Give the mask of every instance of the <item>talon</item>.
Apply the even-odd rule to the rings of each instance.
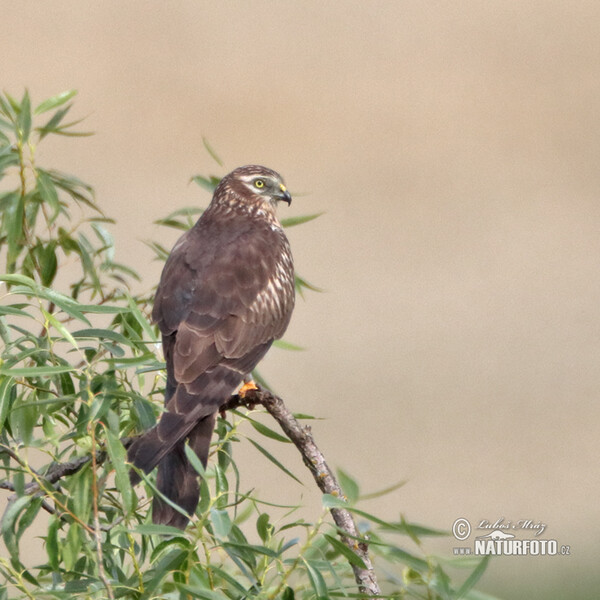
[[[256,383],[252,380],[249,381],[244,383],[237,394],[241,397],[240,398],[244,399],[248,391],[253,390],[258,390],[258,385],[257,387]]]

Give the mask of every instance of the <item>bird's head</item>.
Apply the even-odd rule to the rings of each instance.
[[[275,171],[259,165],[247,165],[236,169],[224,177],[215,191],[214,198],[228,197],[228,201],[234,201],[257,209],[262,208],[273,214],[278,201],[283,201],[290,205],[292,198],[285,185],[281,176]]]

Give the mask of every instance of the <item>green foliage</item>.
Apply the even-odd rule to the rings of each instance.
[[[434,599],[467,598],[488,563],[468,564],[474,570],[461,586],[451,584],[439,561],[422,553],[422,538],[442,533],[404,521],[389,522],[362,510],[360,485],[345,471],[338,474],[348,500],[324,496],[322,511],[306,521],[305,510],[263,498],[245,484],[235,460],[236,451],[252,452],[288,486],[300,486],[300,460],[288,466],[276,457],[278,445],[290,442],[256,411],[234,411],[218,421],[212,454],[206,472],[193,453],[188,454],[203,478],[201,499],[194,522],[184,531],[150,523],[148,496],[157,493],[152,474],[135,490],[130,487],[123,440],[154,425],[159,414],[164,383],[157,332],[149,322],[149,295],[132,296],[127,288],[136,271],[115,262],[113,240],[103,224],[110,223],[96,203],[92,188],[73,176],[39,166],[35,160],[36,144],[54,135],[83,136],[72,129],[79,122],[63,123],[75,92],[71,90],[32,107],[27,91],[20,101],[8,95],[0,96],[0,180],[6,188],[0,194],[0,256],[2,263],[0,310],[0,458],[3,487],[10,496],[0,520],[0,533],[6,550],[0,558],[0,598],[70,599],[75,598],[187,599],[228,600],[251,598],[293,600],[357,595],[350,565],[364,566],[359,558],[340,541],[327,509],[342,505],[352,510],[368,540],[378,574],[391,596]],[[175,211],[159,223],[186,230],[198,216],[198,208]],[[33,564],[24,549],[24,540],[38,537],[47,556],[41,564]],[[56,282],[68,264],[76,263],[78,275],[59,292]],[[197,183],[211,190],[219,178],[196,176]],[[162,260],[169,251],[155,242],[149,244]],[[312,216],[290,219],[289,226],[311,220]],[[313,287],[299,279],[298,289]]]

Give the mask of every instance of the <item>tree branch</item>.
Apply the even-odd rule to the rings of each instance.
[[[343,492],[335,476],[327,464],[323,454],[316,445],[309,426],[302,426],[285,405],[282,399],[268,391],[258,389],[247,391],[243,399],[236,396],[232,397],[231,401],[235,398],[243,404],[260,403],[279,424],[284,432],[295,445],[302,456],[304,462],[310,471],[319,489],[324,493],[343,498]],[[340,540],[362,561],[366,568],[351,564],[360,593],[371,598],[382,594],[368,552],[368,545],[366,541],[356,542],[357,539],[363,539],[350,512],[343,508],[331,508],[330,511],[334,521],[340,531],[347,533],[348,537],[340,532]]]

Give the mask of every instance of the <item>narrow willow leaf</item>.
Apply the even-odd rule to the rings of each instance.
[[[44,126],[37,128],[39,135],[40,142],[46,135],[51,133],[55,133],[59,124],[69,111],[72,105],[70,105],[57,111],[48,121]]]
[[[205,477],[205,469],[197,455],[193,449],[187,444],[184,444],[184,450],[186,455],[192,466],[200,476]]]
[[[38,105],[35,109],[35,114],[41,114],[64,104],[74,97],[78,93],[76,89],[71,89],[54,96],[45,100]]]
[[[208,178],[198,175],[191,178],[191,181],[193,181],[198,185],[209,191],[212,194],[220,181],[220,179],[213,176]]]
[[[184,593],[186,598],[193,598],[199,600],[230,600],[229,596],[209,588],[202,588],[179,582],[176,585],[177,589]],[[247,591],[244,595],[239,598],[248,597]],[[213,570],[212,564],[210,569]]]
[[[370,493],[366,494],[362,494],[360,497],[361,500],[365,500],[377,498],[388,494],[402,487],[406,484],[406,480],[398,482],[380,490]]]
[[[452,600],[459,600],[465,596],[474,586],[482,576],[487,568],[491,555],[488,555],[483,558],[458,590],[457,590]]]
[[[210,568],[212,572],[223,578],[226,581],[241,594],[241,597],[248,597],[248,590],[239,582],[237,578],[228,572],[222,569],[214,564],[211,564]],[[198,588],[194,588],[195,591]]]
[[[162,219],[154,221],[154,224],[160,225],[163,224],[164,220],[174,220],[178,217],[185,216],[188,220],[193,218],[194,219],[205,211],[203,208],[192,206],[194,207],[186,207],[178,209],[174,211]]]
[[[134,318],[143,330],[148,338],[153,342],[158,342],[157,336],[154,330],[149,321],[141,311],[137,303],[134,298],[127,294],[127,302],[131,316]]]
[[[0,368],[0,375],[5,375],[13,377],[30,377],[52,375],[76,371],[77,369],[70,365],[57,365],[53,366],[24,367],[20,368],[10,368],[4,367]]]
[[[127,464],[127,452],[117,436],[107,427],[104,427],[106,435],[107,449],[111,462],[115,470],[115,483],[122,496],[125,510],[128,516],[134,511],[134,500],[132,487],[129,478],[129,470]]]
[[[290,227],[306,223],[311,221],[315,219],[324,214],[322,211],[321,213],[317,213],[308,215],[292,217],[279,220],[283,227]]]
[[[72,333],[74,338],[83,339],[108,339],[120,344],[131,346],[131,341],[118,332],[112,330],[96,328],[90,328],[86,329],[78,330]]]
[[[43,286],[50,286],[55,278],[58,266],[58,262],[56,254],[56,245],[54,242],[50,242],[43,245],[36,246],[35,250],[41,273],[41,282]]]
[[[15,384],[14,380],[10,377],[6,376],[2,376],[0,379],[0,431],[3,430],[5,421],[14,398],[13,392]]]
[[[250,423],[254,429],[266,437],[285,443],[291,443],[290,439],[276,432],[267,426],[251,418],[246,415],[245,419],[246,418]]]
[[[303,560],[309,578],[317,599],[320,600],[330,598],[327,590],[327,586],[322,575],[317,567],[310,561],[305,558]]]
[[[19,130],[19,139],[24,143],[28,141],[31,129],[32,117],[30,99],[28,91],[26,90],[23,96],[17,116],[17,126]]]
[[[203,144],[205,148],[210,155],[215,161],[219,166],[223,166],[223,162],[209,143],[206,137],[202,137]]]
[[[421,573],[426,573],[429,569],[429,563],[421,558],[414,555],[400,548],[388,546],[385,552],[385,556],[389,559],[394,559]]]
[[[256,554],[259,554],[273,558],[278,558],[279,553],[271,549],[264,546],[246,543],[243,543],[228,541],[223,542],[223,547],[230,548],[234,548],[242,553],[244,553],[248,556]],[[251,560],[247,560],[248,564],[254,564],[254,555]]]
[[[9,504],[2,517],[0,524],[0,532],[4,540],[4,542],[12,558],[18,560],[19,553],[18,542],[15,531],[17,519],[20,515],[33,500],[32,496],[27,495],[18,498]]]
[[[138,524],[133,530],[134,532],[139,533],[145,535],[167,535],[180,537],[184,537],[184,532],[177,528],[170,526],[165,525],[149,524]]]
[[[315,292],[323,292],[323,289],[317,287],[311,284],[296,274],[295,277],[295,287],[297,292],[302,296],[303,296],[304,287],[305,288]]]
[[[11,123],[15,123],[14,122],[16,118],[16,114],[14,109],[9,102],[7,102],[0,94],[0,112],[9,119]]]
[[[76,341],[72,335],[68,330],[53,314],[49,313],[44,309],[42,307],[42,312],[46,321],[46,324],[51,326],[59,332],[63,339],[67,341],[77,350],[80,349]]]
[[[144,598],[155,598],[157,597],[154,592],[164,578],[168,576],[173,571],[177,570],[183,561],[187,557],[188,551],[181,548],[175,548],[160,560],[155,565],[148,573],[152,575],[151,579],[144,585]]]
[[[367,568],[363,560],[342,542],[339,540],[328,534],[324,534],[324,536],[335,550],[343,556],[353,565],[363,569]]]
[[[273,346],[286,350],[291,351],[304,351],[305,348],[280,339],[273,342]]]
[[[359,486],[356,480],[351,477],[350,475],[341,469],[337,469],[338,480],[341,486],[344,493],[348,499],[349,503],[354,503],[358,500],[359,494]]]
[[[263,447],[252,439],[248,438],[249,441],[269,460],[290,477],[302,485],[302,482],[277,459]]]
[[[59,553],[58,528],[60,523],[59,519],[54,516],[52,516],[49,523],[46,538],[46,550],[48,557],[48,561],[50,566],[53,571],[58,571],[60,562]]]
[[[52,211],[52,213],[49,220],[51,225],[55,221],[60,211],[60,204],[57,191],[51,178],[45,171],[38,169],[37,176],[37,187],[43,201],[49,205]]]

